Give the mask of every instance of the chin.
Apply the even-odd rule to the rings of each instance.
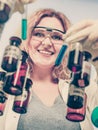
[[[51,68],[55,65],[53,64],[45,64],[39,63],[41,64],[35,64],[38,66],[45,69],[46,68]]]

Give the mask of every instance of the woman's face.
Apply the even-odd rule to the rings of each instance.
[[[29,54],[34,64],[38,65],[36,66],[45,67],[52,67],[55,63],[55,61],[59,52],[61,47],[62,47],[63,41],[63,37],[64,33],[63,35],[64,30],[62,26],[60,21],[57,18],[53,17],[46,17],[42,19],[41,20],[34,30],[33,30],[29,44]]]

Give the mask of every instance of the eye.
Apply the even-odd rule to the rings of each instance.
[[[62,36],[55,34],[56,35],[52,35],[51,38],[54,40],[63,40],[62,37]]]
[[[42,32],[36,32],[38,31],[34,32],[33,31],[32,36],[41,37],[45,37],[44,33]]]

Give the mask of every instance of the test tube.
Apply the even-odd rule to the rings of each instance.
[[[67,66],[69,70],[71,70],[73,72],[77,72],[81,70],[82,69],[83,57],[83,53],[82,44],[78,42],[76,43],[75,43],[71,45],[71,49],[69,53],[68,64]]]
[[[55,62],[55,66],[59,66],[61,63],[65,53],[67,48],[67,45],[63,44],[57,57]]]
[[[26,40],[27,36],[27,5],[28,4],[24,5],[24,13],[22,15],[22,29],[21,32],[22,30],[21,35],[22,40]]]

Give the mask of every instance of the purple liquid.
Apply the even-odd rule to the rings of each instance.
[[[30,95],[30,92],[28,90],[26,99],[22,101],[21,99],[23,98],[21,96],[20,100],[17,100],[17,98],[14,102],[13,107],[13,111],[14,111],[21,114],[25,114],[27,111],[28,104]]]
[[[75,95],[71,96],[68,97],[68,101],[67,105],[71,108],[77,109],[83,107],[83,98],[79,96]]]
[[[23,66],[22,64],[19,70],[19,72],[17,75],[17,70],[14,74],[6,76],[6,79],[4,84],[3,89],[6,93],[13,95],[17,95],[15,96],[23,94],[22,93],[23,86],[24,84],[24,79],[26,78],[27,66],[28,68],[27,64],[23,64]]]
[[[12,58],[12,61],[9,65],[9,57],[5,57],[3,60],[3,62],[1,66],[4,70],[8,72],[12,72],[16,71],[17,67],[18,60],[14,58]]]
[[[16,97],[14,101],[13,107],[13,111],[14,111],[21,114],[25,114],[27,111],[27,109],[30,97],[30,90],[29,90],[33,83],[31,79],[27,78],[26,85],[25,84],[25,89],[22,94],[23,95],[17,96]],[[23,78],[22,80],[24,80]]]

